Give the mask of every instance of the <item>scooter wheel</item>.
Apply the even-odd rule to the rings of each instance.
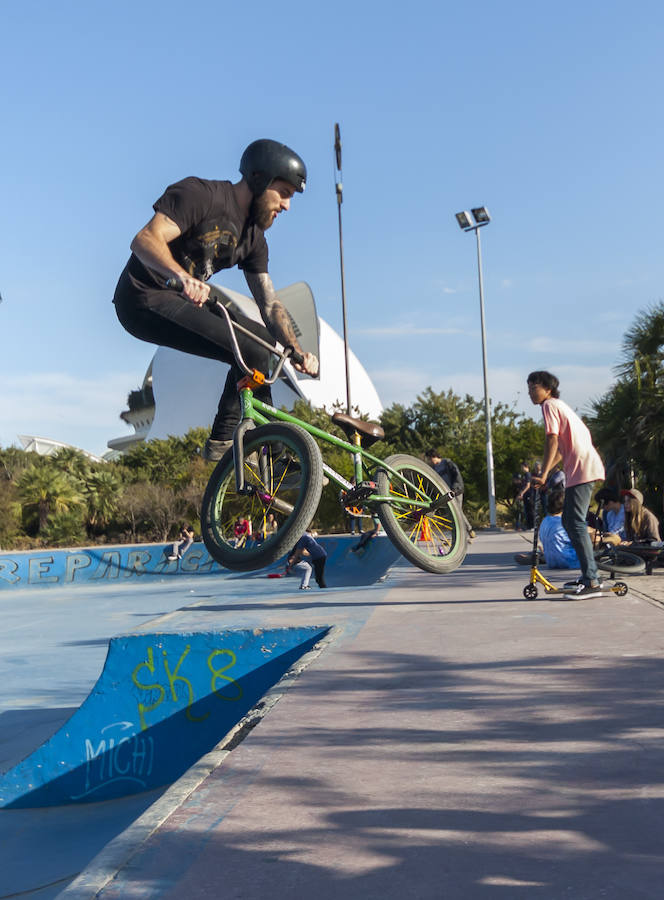
[[[526,599],[533,600],[538,597],[538,590],[536,585],[532,584],[529,584],[524,587],[523,591],[523,595]]]
[[[626,583],[622,582],[616,582],[613,586],[612,591],[621,597],[626,595],[628,591],[628,587]]]

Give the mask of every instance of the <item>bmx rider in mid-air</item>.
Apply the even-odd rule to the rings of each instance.
[[[169,186],[154,205],[154,215],[131,242],[132,254],[120,277],[114,298],[117,315],[124,328],[139,339],[231,364],[203,457],[218,461],[232,444],[233,432],[240,419],[240,405],[236,384],[242,376],[233,356],[230,329],[225,319],[206,304],[211,288],[205,283],[214,272],[237,265],[243,272],[266,328],[229,308],[231,318],[265,340],[282,342],[304,357],[295,368],[314,377],[318,371],[317,356],[302,351],[286,310],[277,297],[268,270],[268,249],[264,233],[281,213],[289,209],[294,192],[304,192],[307,170],[302,159],[289,146],[263,138],[252,143],[245,149],[240,162],[241,181],[235,183],[190,177]],[[247,337],[237,333],[239,346],[248,365],[267,373],[270,353]],[[257,398],[271,405],[270,387],[266,386],[256,391]],[[181,291],[168,288],[169,278],[182,283]]]

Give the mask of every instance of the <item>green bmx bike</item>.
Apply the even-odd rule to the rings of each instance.
[[[237,364],[247,375],[237,384],[241,401],[241,420],[234,433],[233,446],[217,464],[209,480],[202,503],[201,522],[203,540],[212,557],[230,570],[247,571],[263,568],[290,552],[312,521],[320,501],[325,475],[345,492],[344,503],[363,507],[369,515],[377,515],[389,539],[407,560],[431,573],[450,573],[462,563],[467,553],[467,536],[459,503],[451,489],[427,464],[411,456],[400,454],[381,459],[369,453],[368,448],[385,435],[379,425],[337,412],[331,417],[347,437],[346,441],[256,399],[253,391],[259,386],[276,382],[287,359],[301,361],[290,347],[281,352],[232,320],[224,304],[212,300],[217,312],[227,318]],[[236,338],[238,330],[278,356],[271,378],[245,364]],[[318,442],[340,448],[352,457],[355,485],[323,462]],[[237,538],[245,522],[251,523],[252,539]]]

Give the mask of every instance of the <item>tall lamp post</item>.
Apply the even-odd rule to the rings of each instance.
[[[338,218],[342,305],[346,387],[347,412],[348,416],[352,415],[348,336],[346,310],[345,281],[341,207],[343,200],[342,167],[342,149],[339,124],[337,122],[334,127],[335,141],[334,145],[335,157],[335,187],[338,209]]]
[[[490,223],[491,218],[486,207],[473,208],[471,212],[463,211],[456,214],[457,221],[461,229],[466,232],[474,231],[476,235],[478,267],[483,369],[486,431],[486,448],[490,522],[491,529],[496,527],[496,507],[494,469],[491,427],[491,416],[488,384],[483,285],[480,233],[480,228]]]

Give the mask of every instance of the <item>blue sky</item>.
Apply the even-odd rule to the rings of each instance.
[[[321,315],[341,331],[339,260],[332,144],[335,121],[342,129],[344,190],[343,220],[350,343],[374,380],[384,404],[411,403],[424,387],[483,395],[475,242],[453,219],[456,211],[485,203],[494,220],[482,231],[490,391],[493,398],[536,416],[523,390],[525,377],[534,368],[548,368],[560,376],[562,397],[582,411],[611,384],[623,334],[637,312],[663,297],[664,259],[661,249],[662,63],[664,8],[657,2],[474,3],[412,2],[406,7],[374,2],[227,4],[202,0],[188,7],[170,0],[25,2],[3,5],[0,279],[1,356],[0,445],[14,444],[18,433],[40,434],[103,453],[108,439],[128,432],[119,418],[128,391],[138,386],[155,349],[130,337],[116,321],[110,301],[132,237],[151,215],[151,205],[169,183],[190,174],[236,180],[241,150],[257,136],[283,140],[304,156],[310,173],[306,191],[268,233],[271,273],[277,288],[304,279],[313,289]],[[220,272],[215,281],[246,292],[241,274]]]

